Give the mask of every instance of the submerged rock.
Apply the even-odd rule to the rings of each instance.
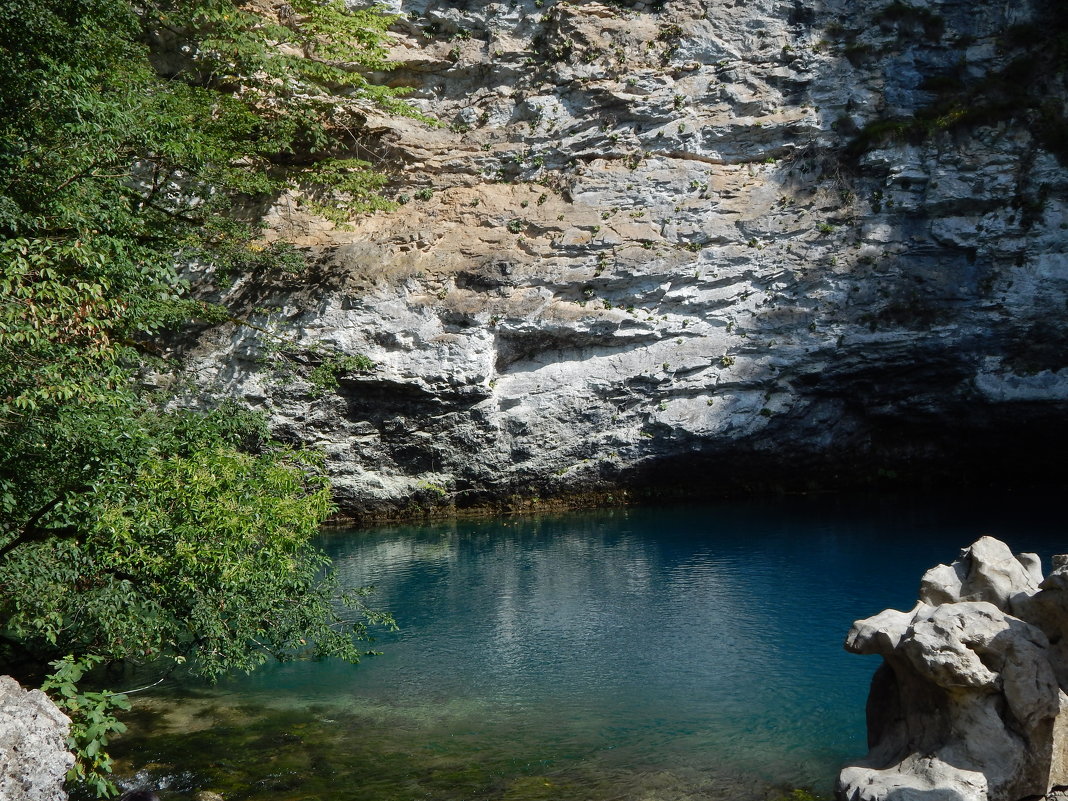
[[[1006,544],[985,536],[964,551],[952,565],[938,565],[923,576],[918,604],[909,612],[889,610],[854,624],[844,644],[849,652],[882,655],[885,661],[873,678],[867,706],[869,755],[840,772],[837,794],[846,801],[1019,801],[1044,797],[1068,783],[1067,710],[1068,664],[1062,639],[1068,613],[1063,587],[1068,576],[1068,556],[1054,557],[1055,570],[1043,581],[1038,556],[1030,554],[1013,555]]]
[[[0,798],[4,801],[64,801],[67,797],[63,789],[66,772],[73,766],[74,757],[67,749],[66,742],[70,721],[41,690],[24,690],[12,677],[0,676]]]

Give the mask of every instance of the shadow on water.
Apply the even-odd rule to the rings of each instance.
[[[827,793],[840,763],[865,751],[863,709],[874,661],[844,654],[840,645],[851,621],[890,606],[911,607],[922,571],[985,533],[1002,537],[1016,550],[1036,550],[1047,557],[1058,550],[1059,522],[1048,498],[882,498],[800,498],[751,503],[599,511],[552,517],[470,521],[324,534],[323,541],[346,583],[377,585],[376,604],[393,612],[403,628],[378,640],[383,654],[356,667],[331,661],[281,664],[209,687],[179,682],[138,703],[129,735],[114,743],[124,781],[163,787],[167,798],[184,801],[203,788],[232,799],[583,799],[764,799],[781,797],[784,787],[805,785]]]

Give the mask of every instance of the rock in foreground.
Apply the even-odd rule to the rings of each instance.
[[[63,789],[66,771],[73,765],[74,757],[67,749],[66,742],[70,721],[45,694],[38,690],[25,691],[13,678],[0,675],[0,798],[4,801],[65,801],[67,796]]]
[[[1032,554],[1013,555],[1006,544],[985,536],[963,551],[956,563],[934,567],[922,577],[919,602],[909,613],[889,610],[854,624],[845,643],[849,652],[882,655],[885,661],[873,678],[867,706],[869,755],[840,772],[837,794],[846,801],[1018,801],[1047,797],[1054,789],[1068,785],[1068,715],[1059,714],[1068,707],[1068,664],[1061,644],[1068,617],[1068,598],[1062,590],[1068,577],[1068,556],[1054,556],[1054,571],[1043,581],[1038,557]]]

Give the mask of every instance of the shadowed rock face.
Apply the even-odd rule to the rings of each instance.
[[[67,797],[63,789],[66,772],[74,765],[74,757],[67,749],[66,742],[70,721],[45,694],[38,690],[25,691],[13,678],[0,675],[0,798],[4,801],[64,801]]]
[[[256,329],[225,326],[204,330],[185,348],[198,400],[232,396],[267,412],[278,434],[325,449],[342,507],[347,513],[402,513],[411,505],[465,505],[631,486],[684,484],[707,491],[773,484],[834,486],[893,473],[950,475],[962,469],[1041,477],[1056,470],[1068,423],[1068,253],[1068,177],[1047,124],[1068,95],[1062,73],[1048,59],[1063,13],[1055,0],[892,3],[886,0],[720,2],[683,0],[627,8],[616,2],[394,0],[397,71],[389,80],[414,87],[413,102],[445,122],[441,128],[371,117],[368,148],[399,173],[391,191],[406,203],[341,229],[308,215],[289,197],[268,212],[270,235],[304,248],[313,267],[299,279],[242,278],[226,289],[212,289],[210,271],[192,273],[203,293],[293,340],[288,361],[271,352]],[[337,389],[315,390],[316,349],[371,357],[374,371],[340,371]]]
[[[874,677],[868,703],[869,755],[842,770],[836,792],[844,801],[1017,801],[1039,798],[1068,783],[1068,700],[1062,635],[1068,622],[1068,596],[1064,592],[1068,557],[1055,557],[1054,571],[1043,581],[1035,554],[1013,555],[1006,544],[986,536],[961,553],[959,561],[930,569],[922,578],[919,603],[911,612],[887,611],[855,623],[846,640],[847,651],[882,655],[885,662]]]

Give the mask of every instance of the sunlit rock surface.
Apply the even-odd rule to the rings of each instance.
[[[706,491],[777,485],[807,488],[965,469],[1015,477],[1048,474],[1059,461],[1067,410],[1068,174],[1027,114],[1029,83],[1010,94],[1019,107],[957,124],[1012,63],[1035,63],[1053,2],[830,0],[822,2],[675,0],[632,7],[610,2],[394,0],[397,71],[388,80],[414,87],[413,103],[442,120],[442,127],[371,117],[366,157],[394,170],[397,209],[335,228],[284,197],[269,210],[270,237],[295,242],[313,263],[303,276],[243,276],[221,290],[194,271],[205,295],[222,299],[237,315],[293,341],[282,358],[258,328],[226,325],[201,331],[183,350],[197,377],[192,398],[231,396],[267,412],[278,434],[325,450],[345,512],[394,515],[420,507],[510,502],[633,486],[697,486]],[[340,370],[336,388],[312,381],[323,352],[367,355],[374,370]],[[1068,93],[1055,76],[1034,90],[1057,109]]]
[[[932,568],[923,577],[918,605],[909,613],[887,610],[874,617],[854,623],[845,647],[854,653],[882,655],[884,663],[874,676],[868,703],[869,756],[842,770],[837,795],[847,801],[1017,801],[1039,798],[1068,784],[1068,688],[1062,638],[1068,619],[1068,600],[1062,591],[1068,567],[1068,557],[1054,557],[1054,571],[1043,581],[1035,554],[1013,555],[1006,544],[985,536],[963,552],[957,562]]]
[[[67,749],[66,742],[70,721],[45,694],[38,690],[24,690],[12,677],[0,676],[0,798],[4,801],[64,801],[67,797],[63,787],[67,770],[73,766],[74,757]]]

